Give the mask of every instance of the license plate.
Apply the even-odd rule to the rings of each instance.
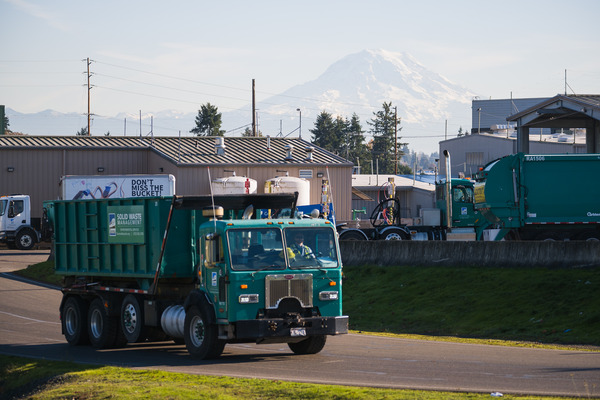
[[[291,328],[291,336],[294,337],[302,336],[306,336],[306,329],[304,328]]]

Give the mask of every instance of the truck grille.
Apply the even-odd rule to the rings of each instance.
[[[293,297],[299,299],[303,307],[312,307],[313,303],[313,278],[312,274],[287,274],[285,275],[267,275],[265,279],[266,308],[270,309],[277,308],[280,299],[287,297]]]

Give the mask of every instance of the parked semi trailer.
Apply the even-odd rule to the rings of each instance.
[[[348,317],[342,314],[342,268],[336,232],[331,222],[321,219],[257,219],[262,210],[294,209],[297,195],[284,194],[208,196],[49,201],[44,203],[54,236],[55,273],[63,276],[62,299],[60,313],[63,334],[72,346],[88,343],[97,348],[108,348],[148,340],[167,339],[184,344],[191,355],[201,358],[218,358],[227,342],[286,343],[293,352],[299,354],[317,353],[324,347],[327,336],[348,333]]]
[[[176,194],[175,189],[175,176],[168,174],[151,175],[139,174],[131,175],[67,175],[62,177],[60,183],[60,199],[66,200],[79,199],[122,198],[133,197],[151,197],[172,196]]]
[[[518,153],[495,160],[487,165],[475,176],[475,210],[479,211],[485,219],[485,223],[477,227],[477,239],[538,240],[600,240],[600,186],[596,183],[600,174],[600,154],[583,154],[537,155]]]
[[[175,176],[164,174],[162,175],[71,175],[63,176],[60,181],[60,199],[82,199],[138,197],[148,197],[171,196],[175,195]],[[13,194],[0,197],[0,243],[6,243],[9,248],[15,248],[21,250],[29,250],[37,243],[50,239],[43,221],[47,220],[45,216],[39,217],[32,217],[30,196],[25,194]]]

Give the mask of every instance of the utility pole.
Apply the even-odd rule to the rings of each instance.
[[[255,93],[255,79],[252,79],[252,136],[255,137],[257,136],[256,121],[256,114]]]
[[[395,117],[394,122],[395,122],[394,126],[395,134],[395,141],[394,145],[395,153],[394,172],[395,175],[397,175],[397,167],[398,163],[397,154],[397,106],[394,107],[395,111]]]
[[[91,137],[91,129],[90,131],[91,126],[90,122],[91,118],[90,107],[90,95],[91,91],[90,80],[90,62],[89,56],[86,60],[87,68],[87,135]]]

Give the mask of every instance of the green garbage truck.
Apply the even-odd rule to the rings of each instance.
[[[348,333],[348,317],[342,314],[342,267],[335,227],[325,219],[294,219],[297,194],[270,194],[266,195],[185,196],[84,200],[45,201],[44,208],[53,237],[55,272],[63,277],[60,313],[62,332],[70,345],[90,344],[96,348],[109,348],[142,341],[171,340],[185,345],[190,355],[203,359],[221,356],[226,343],[287,343],[292,352],[298,354],[314,354],[323,349],[328,335]]]
[[[489,163],[476,174],[474,187],[475,199],[474,208],[484,217],[485,222],[476,226],[478,239],[495,240],[600,240],[600,186],[595,183],[600,175],[600,154],[562,154],[540,155],[519,153],[509,155]]]

